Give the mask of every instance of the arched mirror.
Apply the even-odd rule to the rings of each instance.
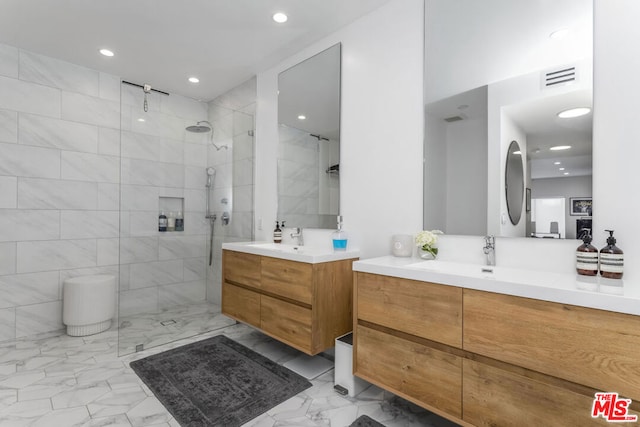
[[[513,225],[517,225],[520,221],[522,213],[524,194],[524,172],[522,152],[518,143],[514,139],[509,146],[506,160],[505,171],[505,190],[507,209],[510,220]]]

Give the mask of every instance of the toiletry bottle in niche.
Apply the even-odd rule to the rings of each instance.
[[[274,229],[273,236],[274,243],[281,243],[282,239],[282,232],[279,226],[279,222],[277,220],[276,223],[276,228]]]
[[[167,218],[163,211],[161,211],[159,217],[158,224],[158,228],[160,232],[166,232],[167,230]]]
[[[599,253],[596,247],[590,244],[593,238],[589,234],[585,234],[583,238],[583,244],[576,249],[576,270],[579,275],[592,276],[596,276],[598,273],[598,269]]]
[[[175,217],[173,212],[169,212],[169,214],[167,217],[167,231],[171,232],[175,231]]]
[[[623,275],[623,266],[624,262],[623,255],[623,251],[615,245],[616,240],[613,236],[613,230],[604,230],[611,235],[607,238],[607,245],[600,250],[600,273],[602,277],[614,279],[621,279]]]
[[[182,211],[178,211],[175,220],[175,231],[184,231],[184,221]]]
[[[339,215],[337,218],[337,230],[332,233],[333,247],[334,251],[346,251],[347,245],[347,233],[342,230],[343,224],[343,217]]]

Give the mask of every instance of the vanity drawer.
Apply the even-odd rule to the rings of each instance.
[[[261,257],[256,255],[225,250],[223,252],[223,281],[233,283],[249,286],[256,288],[260,288],[261,278]]]
[[[597,426],[610,425],[603,417],[592,419],[591,414],[594,396],[574,391],[512,372],[471,360],[463,360],[463,420],[475,426],[481,427],[508,426],[536,427],[541,426]],[[629,414],[638,414],[632,410]]]
[[[462,359],[454,354],[439,350],[383,332],[358,325],[356,332],[356,347],[355,374],[429,409],[434,408],[447,414],[460,418],[461,414]]]
[[[640,347],[640,317],[636,316],[519,297],[465,289],[464,294],[464,350],[493,358],[559,378],[586,385],[602,391],[614,391],[634,400],[640,400],[640,359],[637,354]]]
[[[357,273],[357,318],[363,320],[420,337],[436,341],[460,348],[462,344],[462,288],[365,273]]]
[[[261,309],[260,302],[261,297],[259,293],[227,283],[222,286],[222,313],[238,320],[252,325],[258,327],[260,326],[260,313]]]
[[[313,265],[311,264],[267,257],[262,257],[262,290],[286,298],[298,301],[305,304],[311,304],[312,298],[312,281]]]
[[[312,326],[312,316],[311,309],[303,307],[264,295],[261,296],[261,321],[260,328],[267,333],[275,337],[283,342],[309,354],[311,352]]]

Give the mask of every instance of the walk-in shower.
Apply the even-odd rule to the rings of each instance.
[[[210,144],[214,146],[218,152],[220,149],[228,149],[228,145],[217,146],[213,141],[213,134],[214,136],[213,125],[209,121],[203,120],[205,121],[198,121],[195,125],[187,126],[186,129],[188,132],[197,133],[204,133],[211,132],[210,140]]]
[[[210,209],[210,204],[211,190],[213,186],[213,179],[214,181],[216,170],[212,167],[207,167],[206,170],[207,177],[206,188],[206,205],[205,218],[209,219],[210,227],[209,262],[209,266],[213,265],[212,264],[213,254],[214,230],[214,223],[217,218],[216,214],[212,213]],[[196,132],[202,132],[201,130]]]

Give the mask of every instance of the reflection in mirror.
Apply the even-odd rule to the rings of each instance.
[[[507,151],[511,141],[517,140],[522,151],[525,188],[531,189],[532,200],[558,198],[565,200],[567,208],[561,212],[553,211],[557,222],[567,223],[562,237],[575,238],[580,217],[571,216],[568,207],[570,197],[591,197],[591,132],[592,114],[569,119],[560,118],[557,113],[572,107],[592,107],[592,0],[568,0],[555,3],[551,9],[541,2],[503,0],[471,1],[425,0],[425,108],[424,229],[438,228],[449,234],[516,236],[531,236],[549,232],[549,222],[536,221],[536,208],[524,212],[517,226],[508,220],[507,200],[504,188]],[[560,29],[568,29],[560,39],[551,34]],[[559,151],[550,149],[559,145],[570,145],[570,149]]]
[[[279,137],[277,170],[278,174],[278,220],[286,222],[286,227],[325,228],[334,228],[339,210],[340,95],[341,45],[337,44],[297,65],[281,73],[278,79],[278,109]]]
[[[512,224],[517,226],[520,221],[522,211],[524,196],[524,179],[523,156],[518,144],[515,140],[510,143],[508,150],[505,167],[505,192],[508,214]]]

